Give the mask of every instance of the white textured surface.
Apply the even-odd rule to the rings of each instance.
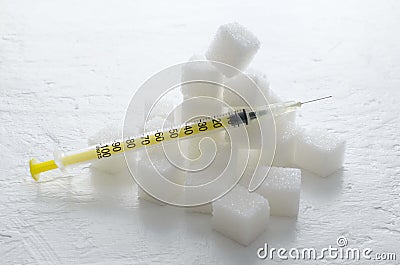
[[[350,246],[370,247],[377,251],[398,251],[400,243],[400,146],[399,142],[400,54],[398,27],[400,20],[400,3],[396,1],[265,1],[257,3],[238,1],[201,1],[196,3],[147,1],[92,1],[4,1],[0,2],[0,142],[2,153],[0,165],[0,243],[1,263],[62,264],[146,264],[150,263],[211,264],[267,264],[256,257],[256,250],[266,242],[275,247],[324,247],[335,242],[339,235],[347,236]],[[86,138],[103,126],[103,120],[120,121],[131,93],[149,76],[164,67],[187,60],[194,52],[205,51],[218,25],[237,20],[255,33],[263,44],[251,66],[267,72],[273,90],[286,99],[309,99],[332,94],[335,99],[305,106],[298,120],[307,126],[314,124],[339,134],[348,140],[344,169],[327,179],[304,175],[298,220],[271,218],[270,228],[252,244],[245,248],[212,231],[209,216],[185,215],[184,210],[139,203],[136,199],[136,188],[113,206],[99,206],[90,184],[89,169],[76,170],[73,177],[59,178],[51,182],[34,183],[29,175],[27,163],[30,158],[48,159],[56,145],[73,149],[86,146]],[[46,178],[55,178],[52,172]]]

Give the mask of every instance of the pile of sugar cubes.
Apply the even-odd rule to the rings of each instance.
[[[272,166],[261,163],[255,171],[257,163],[254,162],[260,151],[256,148],[235,150],[239,155],[239,159],[249,155],[249,162],[240,182],[224,196],[214,202],[201,206],[188,208],[187,211],[212,215],[212,225],[215,230],[243,245],[248,245],[267,229],[270,216],[282,216],[296,218],[298,214],[301,186],[302,169],[310,172],[321,177],[327,177],[342,167],[345,153],[345,142],[325,130],[306,130],[296,123],[296,112],[276,117],[276,151]],[[283,101],[270,87],[266,75],[261,72],[246,69],[261,46],[256,36],[245,27],[237,23],[229,23],[220,26],[205,55],[193,55],[189,61],[201,60],[209,62],[195,67],[194,63],[182,68],[182,81],[194,79],[204,79],[232,86],[240,89],[240,93],[251,94],[244,86],[243,77],[225,68],[221,69],[214,61],[230,65],[246,73],[260,89],[270,104]],[[230,98],[229,91],[206,83],[195,83],[179,88],[184,100],[199,96],[206,96],[224,100],[230,100],[232,107],[241,107],[243,103]],[[176,183],[190,185],[196,182],[189,173],[172,166],[160,155],[161,151],[156,149],[152,154],[157,155],[158,170]],[[96,162],[92,164],[94,168],[112,173],[120,172],[126,166],[123,156],[114,158],[104,163]],[[112,140],[120,136],[113,127],[104,129],[89,139],[89,145],[108,140]],[[160,126],[174,103],[172,99],[163,105],[164,111],[158,112],[157,116],[152,117],[147,123],[155,129]],[[248,192],[249,175],[245,172],[254,172],[257,174],[265,174],[269,171],[268,176],[255,192]],[[199,139],[194,138],[185,142],[183,149],[190,156],[196,156],[199,152]],[[151,165],[140,163],[141,159],[145,154],[138,152],[138,174],[150,175],[155,172]],[[226,140],[224,134],[219,132],[209,136],[219,145],[218,152],[230,151],[224,144]],[[182,111],[175,118],[176,122],[181,122],[191,115],[192,108],[182,107]],[[162,203],[138,187],[138,197],[161,205]],[[252,134],[252,128],[249,124],[249,138]],[[232,170],[231,174],[241,174]],[[209,179],[213,176],[203,176]],[[214,109],[213,112],[222,110]]]

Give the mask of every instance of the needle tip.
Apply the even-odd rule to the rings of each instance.
[[[329,96],[323,97],[307,101],[303,102],[301,102],[302,106],[304,104],[313,102],[322,100],[334,97],[331,95]]]

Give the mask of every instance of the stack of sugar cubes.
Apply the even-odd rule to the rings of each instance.
[[[246,169],[239,184],[221,198],[207,205],[192,208],[188,211],[212,215],[212,225],[215,230],[243,245],[248,245],[267,229],[270,216],[283,216],[296,218],[298,214],[300,195],[302,169],[322,177],[327,177],[342,167],[344,159],[345,147],[345,142],[325,130],[306,130],[296,123],[296,113],[293,112],[276,118],[276,151],[272,166],[261,161],[256,171],[257,164],[255,160],[260,152],[256,147],[247,148],[238,146],[239,150],[235,150],[239,155],[239,159],[249,159]],[[247,68],[260,47],[260,43],[256,36],[246,28],[237,23],[228,23],[220,26],[205,55],[194,55],[189,61],[202,60],[207,62],[195,68],[193,63],[183,68],[182,81],[195,78],[208,80],[239,88],[241,93],[251,97],[251,91],[246,91],[242,76],[236,75],[237,71],[230,71],[213,62],[219,62],[230,65],[243,72],[256,84],[270,104],[282,102],[281,98],[270,88],[266,75],[259,71],[247,70]],[[212,97],[231,102],[231,107],[238,108],[243,106],[242,102],[232,99],[232,95],[227,91],[208,84],[192,84],[180,87],[184,100],[200,96]],[[266,178],[255,192],[248,192],[248,186],[252,171],[258,174],[268,174]],[[182,180],[182,173],[172,166],[165,165],[161,166],[170,175],[176,174],[176,178],[189,184],[193,181],[187,173]],[[199,139],[192,139],[184,145],[189,154],[196,156],[198,152]],[[179,122],[184,122],[192,110],[183,108],[181,112],[175,119]],[[114,165],[106,164],[107,171],[120,170],[122,161],[115,161]],[[220,145],[224,145],[225,135],[216,133],[212,138]],[[139,198],[158,203],[152,196],[140,190]],[[142,174],[152,174],[147,167]],[[221,153],[230,148],[220,148]],[[249,138],[253,134],[249,128]],[[231,174],[241,174],[241,172],[234,172]],[[110,130],[110,137],[114,137]],[[94,163],[93,166],[100,167]]]

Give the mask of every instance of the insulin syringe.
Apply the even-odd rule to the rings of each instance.
[[[92,146],[76,151],[63,152],[59,151],[54,153],[54,159],[43,162],[39,162],[34,158],[29,161],[31,175],[34,180],[39,181],[40,173],[58,168],[62,169],[77,164],[87,163],[93,160],[98,160],[107,159],[111,157],[122,153],[156,145],[165,142],[199,135],[230,127],[236,127],[242,125],[247,125],[262,116],[269,115],[276,117],[296,110],[304,104],[333,97],[329,96],[304,102],[291,101],[272,104],[267,107],[262,108],[237,110],[233,112],[229,112],[211,117],[198,119],[178,126],[146,133],[133,137],[125,137],[123,139]]]

